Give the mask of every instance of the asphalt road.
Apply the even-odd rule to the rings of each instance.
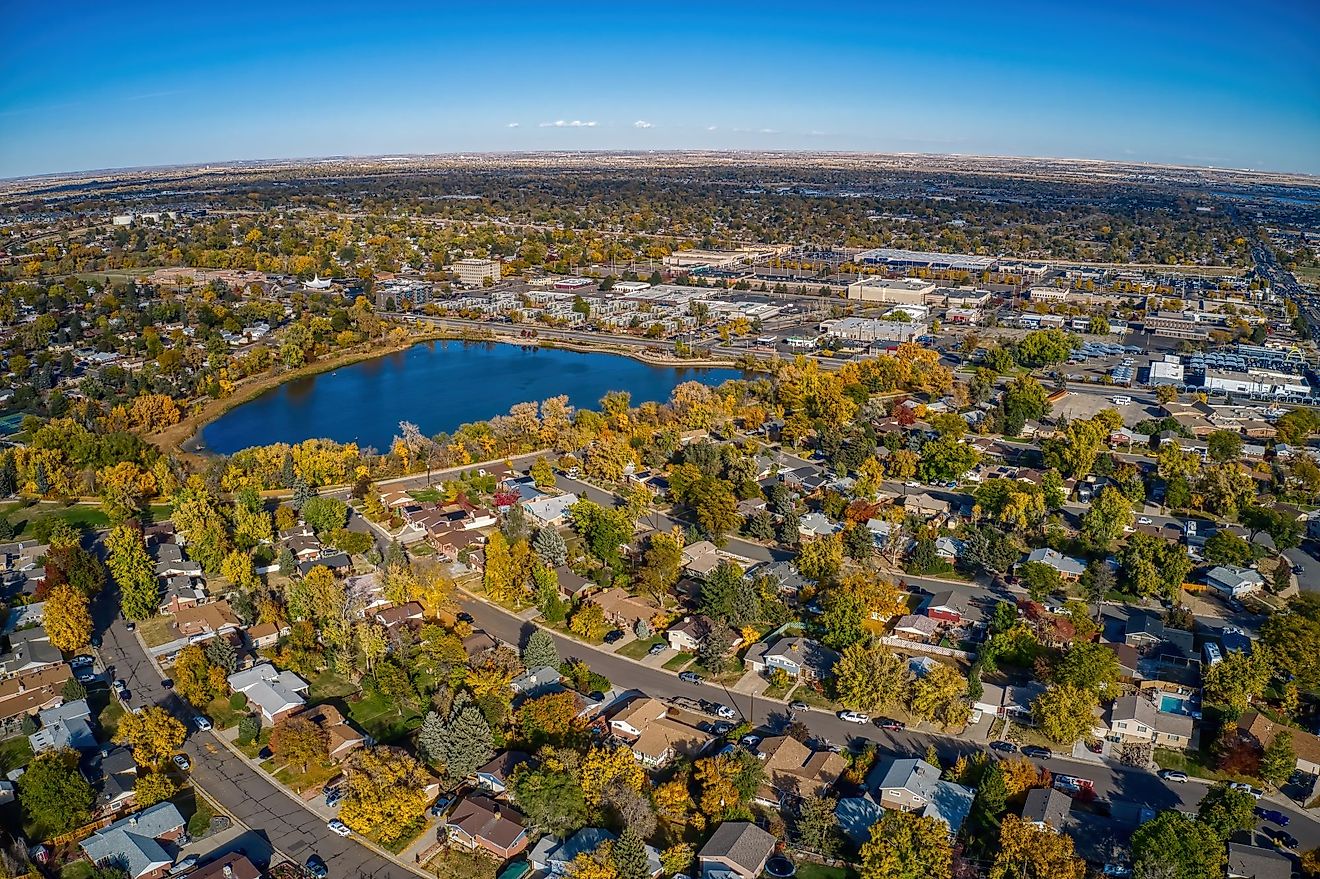
[[[662,700],[678,696],[716,701],[730,706],[755,727],[779,728],[790,715],[785,703],[734,692],[709,684],[687,684],[670,671],[650,667],[551,632],[562,658],[578,658],[609,679],[617,690],[636,690]],[[1157,812],[1172,809],[1194,811],[1207,788],[1195,779],[1184,784],[1166,783],[1152,773],[1141,769],[1103,766],[1081,761],[1058,758],[1037,762],[1057,774],[1069,774],[1093,780],[1098,795],[1112,800],[1145,804]],[[843,747],[860,748],[867,740],[875,743],[883,754],[920,757],[932,743],[944,761],[951,762],[959,755],[981,751],[979,744],[949,736],[904,731],[884,732],[872,724],[862,725],[846,722],[827,712],[814,710],[795,714],[818,737]],[[475,618],[476,624],[501,641],[521,646],[535,627],[507,611],[470,597],[461,597],[459,604]],[[1320,845],[1320,822],[1294,806],[1273,798],[1267,806],[1280,809],[1292,819],[1288,831],[1298,838],[1304,851]]]
[[[331,877],[386,877],[402,879],[416,875],[350,838],[341,838],[327,829],[323,819],[304,808],[262,774],[228,750],[212,733],[195,731],[191,722],[195,712],[161,684],[161,679],[133,632],[128,631],[124,620],[118,617],[118,599],[109,586],[94,604],[95,627],[102,639],[100,654],[103,663],[114,670],[108,677],[125,681],[132,706],[160,704],[185,723],[190,733],[183,749],[192,764],[190,771],[195,784],[236,818],[264,838],[274,849],[302,863],[314,852],[327,862]]]

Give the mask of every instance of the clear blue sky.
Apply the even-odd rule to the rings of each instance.
[[[402,4],[383,2],[80,3],[0,1],[0,177],[60,171],[257,158],[495,150],[698,148],[859,150],[1081,157],[1320,172],[1320,2],[1285,2],[965,2],[957,0],[831,4],[806,2],[507,2]]]

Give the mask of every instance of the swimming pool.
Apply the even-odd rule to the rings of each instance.
[[[1166,713],[1190,716],[1191,712],[1190,708],[1186,699],[1172,694],[1164,693],[1159,696],[1158,707],[1159,710]]]

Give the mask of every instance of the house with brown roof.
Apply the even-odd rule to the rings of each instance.
[[[65,683],[71,676],[70,666],[61,663],[0,680],[0,736],[14,735],[19,731],[24,717],[36,714],[40,711],[63,704],[62,690]]]
[[[712,736],[672,716],[668,706],[653,697],[643,697],[633,701],[610,720],[610,728],[616,739],[627,746],[638,761],[649,768],[661,767],[678,755],[694,757],[705,751],[713,740]]]
[[[1296,758],[1296,769],[1311,775],[1320,775],[1320,737],[1303,730],[1276,723],[1257,711],[1251,710],[1243,713],[1238,721],[1238,733],[1241,738],[1264,750],[1269,747],[1280,732],[1291,733],[1291,742]]]
[[[262,649],[274,646],[278,643],[279,638],[289,630],[282,630],[274,623],[267,622],[265,623],[258,623],[248,628],[245,633],[249,644],[254,649]]]
[[[366,744],[368,737],[350,724],[336,707],[328,703],[323,703],[302,713],[303,717],[317,724],[328,735],[328,755],[331,760],[339,761],[358,748]]]
[[[180,609],[174,616],[174,627],[180,637],[192,637],[198,635],[214,635],[240,628],[241,622],[226,600],[214,602]]]
[[[703,614],[689,615],[681,621],[669,627],[665,634],[670,647],[677,651],[694,652],[699,651],[711,634],[718,630],[723,632],[728,638],[731,648],[736,648],[742,640],[741,635],[730,627]]]
[[[262,873],[244,854],[237,852],[232,852],[223,855],[215,860],[209,862],[188,874],[189,879],[261,879]]]
[[[423,607],[418,601],[411,601],[404,604],[390,607],[377,611],[374,618],[377,623],[386,628],[390,629],[403,625],[409,625],[420,624],[423,618]]]
[[[528,843],[523,816],[511,807],[484,796],[469,795],[461,799],[447,818],[441,831],[451,843],[469,851],[484,850],[501,860],[511,858],[524,850]]]
[[[825,796],[832,788],[848,765],[841,755],[825,750],[816,752],[790,736],[777,736],[764,739],[756,750],[764,766],[764,781],[755,797],[756,801],[773,808],[781,808],[803,799]]]
[[[776,840],[773,835],[750,822],[725,821],[720,826],[697,854],[703,879],[755,879],[764,871],[766,864],[776,845]]]
[[[630,595],[627,591],[620,587],[613,587],[602,592],[592,595],[588,600],[602,609],[606,621],[620,628],[631,631],[639,620],[645,620],[649,623],[661,612],[661,608],[650,600]]]

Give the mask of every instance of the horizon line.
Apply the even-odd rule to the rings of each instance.
[[[773,149],[713,148],[676,148],[642,149],[582,149],[466,150],[428,153],[392,152],[369,154],[330,154],[311,156],[261,157],[179,162],[149,165],[77,169],[1,177],[0,184],[69,178],[79,176],[186,169],[228,168],[245,164],[269,164],[282,163],[303,164],[334,161],[418,160],[461,157],[609,155],[695,155],[699,154],[765,156],[776,155],[820,155],[959,159],[970,161],[1029,161],[1088,164],[1228,173],[1313,178],[1320,184],[1320,172],[1272,170],[1242,167],[1120,159],[980,153],[947,153],[920,151],[829,150],[786,148]]]

